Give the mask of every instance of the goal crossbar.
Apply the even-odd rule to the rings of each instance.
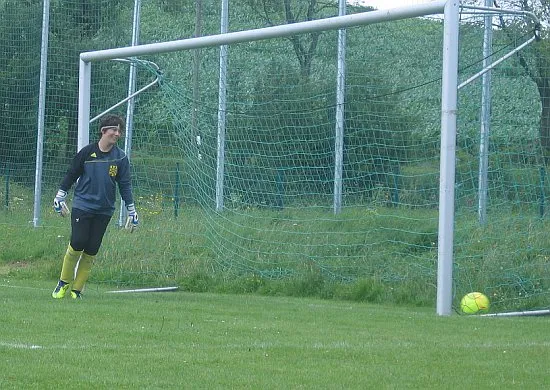
[[[156,43],[80,53],[80,60],[86,62],[144,55],[157,54],[183,50],[195,49],[276,38],[321,31],[325,31],[404,19],[438,14],[442,14],[447,0],[441,0],[423,4],[354,14],[296,23],[228,33]]]

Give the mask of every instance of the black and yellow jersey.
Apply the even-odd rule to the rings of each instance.
[[[77,182],[74,192],[72,207],[88,212],[113,216],[115,210],[116,188],[117,182],[121,197],[126,204],[134,203],[132,193],[130,169],[129,161],[124,151],[115,145],[109,152],[101,152],[98,143],[92,143],[81,149],[74,158],[59,188],[68,192],[72,185]]]

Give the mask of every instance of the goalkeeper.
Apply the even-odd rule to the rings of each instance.
[[[126,227],[132,230],[138,226],[138,216],[135,209],[132,191],[129,160],[124,151],[116,145],[124,130],[124,120],[119,116],[108,114],[101,118],[99,127],[100,135],[99,141],[85,146],[77,153],[67,171],[54,200],[54,210],[62,216],[71,215],[71,239],[64,257],[60,279],[52,294],[52,298],[63,298],[69,289],[71,297],[75,299],[81,298],[81,293],[89,277],[94,259],[99,250],[106,229],[115,209],[116,189],[117,184],[122,198],[126,205],[128,216]],[[71,214],[66,204],[67,193],[76,181]]]

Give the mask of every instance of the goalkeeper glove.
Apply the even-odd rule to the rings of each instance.
[[[65,200],[67,196],[67,192],[63,190],[59,189],[54,199],[53,206],[54,210],[63,217],[67,216],[70,212]]]
[[[127,209],[128,215],[126,223],[125,228],[130,230],[130,232],[134,232],[132,231],[137,228],[138,224],[139,224],[138,215],[135,208],[135,206],[132,202],[132,204],[128,204],[126,207]]]

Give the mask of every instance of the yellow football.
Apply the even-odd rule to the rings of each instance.
[[[490,304],[489,300],[485,294],[478,292],[472,292],[465,295],[462,299],[460,303],[460,307],[463,313],[468,314],[472,314],[480,312],[486,312],[489,310]]]

